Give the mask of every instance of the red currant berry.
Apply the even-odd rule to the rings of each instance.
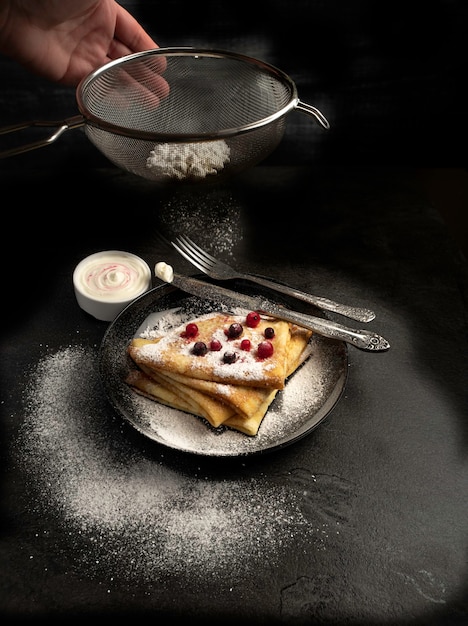
[[[251,343],[249,339],[243,339],[240,346],[242,350],[246,351],[250,351],[251,347]]]
[[[229,327],[225,332],[226,336],[230,339],[234,339],[238,337],[242,334],[243,330],[242,324],[238,323],[232,323]]]
[[[194,345],[192,350],[194,355],[199,356],[205,356],[208,350],[208,349],[205,343],[201,341],[197,341]]]
[[[220,341],[216,339],[212,339],[210,343],[210,350],[213,351],[220,351],[222,346]]]
[[[257,327],[260,322],[260,314],[254,311],[250,312],[249,312],[246,318],[246,323],[248,327],[253,328]]]
[[[197,336],[198,334],[198,326],[194,323],[188,323],[183,334],[184,337],[193,338]]]
[[[275,333],[275,331],[273,327],[266,327],[264,331],[264,336],[268,339],[270,339],[274,337]]]
[[[230,364],[234,363],[237,359],[237,356],[235,352],[225,352],[223,356],[223,359],[224,363]]]
[[[267,340],[266,340],[258,344],[257,350],[257,354],[260,359],[264,359],[272,356],[274,351],[274,350],[273,346],[271,342]]]

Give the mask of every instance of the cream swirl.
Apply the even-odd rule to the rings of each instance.
[[[80,263],[74,277],[76,285],[85,296],[98,300],[103,300],[111,302],[118,302],[130,300],[145,292],[150,287],[151,275],[148,266],[142,259],[132,254],[119,251],[109,251],[92,255]]]

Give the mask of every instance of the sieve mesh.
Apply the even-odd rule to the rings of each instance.
[[[148,133],[167,135],[170,140],[182,135],[197,137],[207,135],[214,138],[243,131],[248,125],[259,124],[272,115],[282,114],[286,106],[293,105],[296,95],[293,83],[280,72],[253,59],[229,53],[219,53],[178,49],[169,51],[156,50],[131,57],[124,63],[110,64],[101,72],[96,73],[83,84],[81,91],[81,110],[91,123],[110,124],[137,134]]]
[[[265,159],[278,145],[284,134],[286,113],[300,105],[295,84],[288,76],[276,68],[256,59],[235,53],[191,48],[160,48],[128,56],[108,64],[87,77],[77,89],[77,102],[85,121],[85,131],[92,142],[116,165],[135,174],[158,182],[187,181],[218,181],[250,167]]]
[[[83,126],[88,137],[100,151],[119,167],[153,181],[168,183],[175,181],[218,181],[250,167],[265,159],[278,145],[284,134],[286,113],[296,108],[314,117],[322,127],[329,129],[328,121],[318,109],[299,100],[295,84],[285,73],[257,59],[231,52],[183,48],[159,48],[127,56],[108,63],[82,80],[75,93],[80,114],[58,122],[35,120],[0,129],[0,134],[15,132],[31,126],[55,128],[49,138],[0,152],[0,159],[51,144],[66,130]]]

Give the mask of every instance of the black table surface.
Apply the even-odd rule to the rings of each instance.
[[[221,186],[168,192],[101,162],[96,166],[33,169],[26,155],[19,166],[1,173],[3,197],[3,299],[1,351],[1,443],[2,459],[0,607],[3,619],[47,618],[58,621],[73,616],[92,620],[120,616],[159,620],[190,618],[211,622],[310,624],[468,624],[467,520],[468,372],[468,265],[435,209],[413,187],[408,172],[395,169],[326,168],[260,165]],[[139,254],[151,265],[165,259],[181,272],[195,273],[189,264],[159,242],[158,233],[172,230],[190,234],[196,241],[243,270],[269,276],[315,294],[375,309],[376,319],[367,325],[391,341],[388,353],[368,353],[350,346],[346,389],[337,405],[317,429],[301,440],[276,452],[228,459],[182,453],[145,438],[112,409],[104,393],[98,371],[99,346],[108,326],[78,308],[72,286],[72,270],[83,257],[100,250],[119,249]]]

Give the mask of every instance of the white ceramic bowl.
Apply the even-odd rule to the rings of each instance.
[[[152,280],[151,271],[147,263],[137,255],[119,250],[110,250],[95,253],[82,260],[76,267],[73,274],[73,282],[76,299],[80,307],[98,320],[111,321],[129,304],[136,298],[150,289]]]

